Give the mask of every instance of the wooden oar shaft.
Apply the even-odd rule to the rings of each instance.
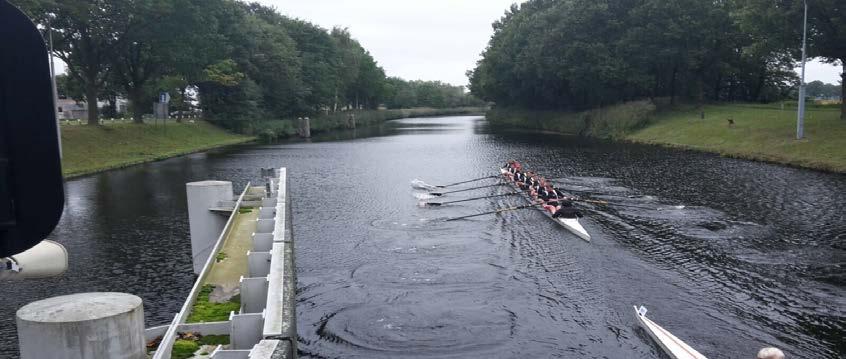
[[[515,207],[511,207],[499,209],[495,211],[486,212],[472,215],[458,217],[446,219],[445,221],[454,221],[469,218],[481,216],[485,215],[496,214],[516,210],[529,208],[534,207],[540,204],[533,204],[531,205],[527,205]]]
[[[493,195],[467,199],[451,201],[426,203],[426,205],[431,205],[438,206],[446,204],[465,202],[483,199],[513,195],[520,193],[518,192],[512,192],[510,193]]]
[[[491,178],[498,177],[497,175],[489,175],[491,176],[487,176],[469,180],[454,183],[443,185],[439,185],[435,187],[444,188],[462,184],[469,183]]]
[[[435,192],[429,193],[432,195],[439,196],[445,194],[462,192],[492,187],[501,186],[506,184],[504,183],[497,183],[497,184],[482,186],[475,187],[458,190],[443,192]]]
[[[604,205],[608,205],[626,207],[645,209],[652,210],[660,210],[657,208],[648,207],[646,206],[634,205],[618,203],[614,203],[605,201],[591,200],[584,199],[580,199],[576,201],[579,201],[589,203],[599,204]]]

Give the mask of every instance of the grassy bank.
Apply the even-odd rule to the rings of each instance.
[[[416,108],[412,109],[353,111],[357,128],[381,123],[385,121],[405,118],[416,117],[484,114],[485,108],[459,108],[445,109],[423,108]],[[295,136],[297,132],[297,123],[293,120],[259,121],[251,131],[264,140],[270,140]],[[316,116],[311,118],[310,123],[312,133],[317,133],[346,128],[350,112],[339,112],[339,113]]]
[[[718,153],[727,156],[779,163],[802,167],[840,172],[846,172],[846,121],[839,120],[839,110],[834,108],[810,108],[806,111],[805,128],[805,139],[800,141],[794,140],[796,132],[796,111],[786,106],[783,111],[779,105],[713,105],[704,107],[706,118],[701,121],[699,111],[692,108],[658,112],[649,126],[628,135],[626,139],[635,142],[657,144]],[[735,125],[729,126],[728,119],[732,119]]]
[[[227,145],[252,141],[253,137],[233,134],[202,121],[194,123],[170,123],[166,126],[142,125],[123,123],[108,124],[97,127],[82,125],[61,125],[61,133],[63,153],[63,172],[66,178],[158,160]]]
[[[491,124],[527,128],[586,136],[660,145],[711,152],[727,156],[778,163],[801,167],[840,172],[846,172],[846,121],[839,120],[839,109],[835,106],[809,106],[806,112],[805,132],[806,140],[795,141],[796,121],[795,104],[774,104],[770,105],[750,104],[732,104],[710,105],[704,107],[705,119],[700,119],[700,111],[691,106],[681,106],[657,110],[655,105],[647,101],[639,101],[613,106],[608,108],[575,113],[547,111],[531,111],[512,109],[498,109],[490,111],[487,116]],[[730,127],[729,118],[735,123]]]

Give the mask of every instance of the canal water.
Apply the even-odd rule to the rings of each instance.
[[[14,311],[28,302],[56,295],[88,291],[123,291],[142,296],[148,325],[170,322],[193,284],[184,182],[207,179],[233,180],[238,188],[259,178],[259,167],[289,167],[298,266],[298,330],[303,358],[500,358],[529,357],[604,358],[660,358],[657,347],[636,324],[633,305],[646,305],[651,318],[710,358],[751,358],[763,345],[782,347],[790,358],[840,358],[846,353],[846,176],[648,146],[591,141],[573,137],[492,129],[480,116],[396,120],[377,128],[331,134],[308,141],[234,147],[95,175],[68,182],[67,209],[52,239],[62,242],[70,252],[70,270],[63,278],[3,284],[3,302],[0,306],[0,357],[16,356]],[[510,157],[549,177],[562,177],[562,188],[583,197],[608,201],[619,205],[583,207],[585,228],[594,236],[591,244],[581,240],[532,209],[447,223],[441,219],[521,204],[520,197],[504,197],[422,209],[409,182],[416,178],[436,185],[490,175]],[[491,187],[431,200],[452,200],[509,192],[509,187]]]

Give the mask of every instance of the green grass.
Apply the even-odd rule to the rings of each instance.
[[[205,335],[200,338],[199,343],[201,345],[228,345],[230,342],[230,335]]]
[[[220,262],[226,259],[228,256],[225,252],[221,251],[216,255],[216,262]]]
[[[170,123],[165,127],[161,125],[118,123],[99,126],[75,125],[61,125],[61,132],[63,155],[63,173],[68,178],[131,165],[163,159],[227,145],[252,141],[253,137],[233,134],[203,121],[198,121],[194,123]]]
[[[805,140],[796,141],[796,111],[787,105],[783,111],[779,103],[768,105],[705,105],[705,120],[700,120],[699,111],[694,108],[675,109],[658,112],[650,125],[625,137],[629,141],[664,145],[717,153],[727,156],[787,164],[796,166],[840,172],[846,172],[846,121],[839,119],[839,110],[835,107],[810,108],[806,111],[805,128]],[[734,119],[734,127],[729,127],[727,119]]]
[[[191,340],[178,339],[174,342],[171,353],[171,358],[176,359],[185,359],[193,357],[195,352],[199,349],[199,343]]]
[[[191,312],[187,320],[188,323],[208,322],[221,321],[225,321],[229,319],[230,312],[234,311],[236,312],[240,310],[240,296],[235,296],[229,301],[221,303],[214,303],[209,301],[209,294],[214,290],[214,285],[204,285],[199,293]]]

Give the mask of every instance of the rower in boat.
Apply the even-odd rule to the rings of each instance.
[[[529,178],[529,182],[528,187],[529,193],[532,198],[537,198],[537,192],[540,188],[541,179],[538,175],[533,173],[533,175]]]
[[[536,175],[533,171],[528,171],[524,173],[524,176],[521,182],[521,188],[525,189],[529,189],[532,185],[533,181],[533,178],[537,176]]]
[[[518,186],[520,189],[524,188],[524,183],[526,180],[526,173],[525,173],[520,170],[518,170],[514,175],[514,181]]]
[[[760,350],[757,354],[756,359],[784,359],[785,357],[784,353],[780,349],[772,347],[768,347]]]
[[[553,218],[581,218],[583,215],[573,206],[572,202],[575,198],[566,196],[564,193],[547,183],[544,193],[544,208],[551,213]]]
[[[514,162],[512,166],[509,170],[510,176],[509,174],[509,178],[513,181],[517,181],[518,175],[518,174],[522,173],[522,166],[519,162],[515,161]]]
[[[513,177],[515,166],[517,162],[514,160],[508,160],[504,166],[501,168],[503,169],[507,171],[508,172],[505,172],[506,176],[510,179],[514,178]]]

